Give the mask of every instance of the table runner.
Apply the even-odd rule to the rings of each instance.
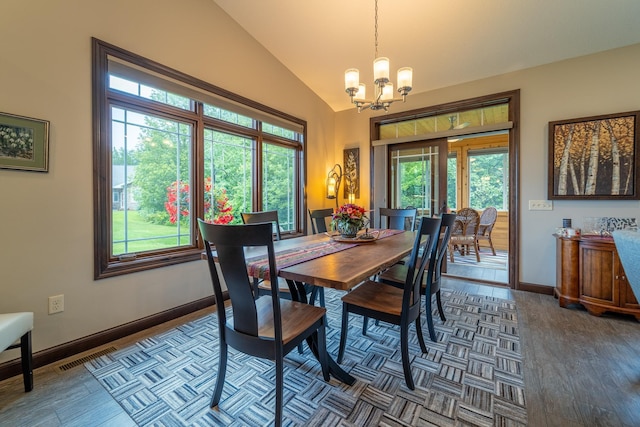
[[[348,249],[358,245],[358,243],[346,243],[330,240],[321,242],[312,243],[299,248],[287,250],[276,253],[276,264],[278,269],[285,268],[327,255]],[[268,257],[265,255],[260,256],[247,259],[247,268],[249,276],[264,279],[269,277],[269,272]],[[378,240],[402,232],[402,230],[390,230],[384,229],[378,230]],[[372,232],[377,230],[371,230]]]

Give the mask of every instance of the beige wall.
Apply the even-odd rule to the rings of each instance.
[[[555,286],[555,244],[551,235],[556,227],[561,226],[563,218],[572,218],[574,227],[580,227],[585,216],[601,216],[640,217],[640,201],[553,201],[553,211],[528,211],[528,200],[547,199],[548,122],[558,120],[629,111],[640,109],[640,84],[637,79],[640,66],[640,44],[493,77],[426,93],[408,95],[406,104],[392,105],[392,113],[517,89],[521,89],[520,158],[521,171],[520,176],[520,281],[540,285]],[[357,145],[361,150],[361,167],[364,172],[362,188],[369,186],[369,168],[368,145],[370,112],[357,113],[354,109],[336,114],[336,156],[346,147]],[[364,191],[358,203],[369,205],[368,191]],[[420,72],[416,69],[414,79],[420,79]]]
[[[331,109],[241,29],[210,0],[111,0],[2,0],[0,24],[0,111],[47,120],[51,123],[49,173],[0,170],[0,312],[35,311],[34,351],[48,348],[211,295],[212,289],[205,262],[200,261],[97,281],[93,281],[93,231],[91,81],[91,36],[95,37],[308,121],[308,180],[309,206],[331,206],[330,201],[323,198],[324,175],[333,163],[334,114]],[[58,294],[65,294],[65,312],[53,315],[47,315],[47,297]],[[15,352],[0,354],[0,360],[17,357]]]
[[[307,195],[309,208],[334,206],[324,198],[324,180],[333,163],[341,162],[344,147],[361,147],[361,203],[369,205],[369,114],[350,111],[335,113],[242,30],[210,0],[109,0],[3,0],[0,22],[0,111],[51,121],[49,173],[0,170],[0,312],[35,311],[34,351],[45,349],[207,296],[212,293],[204,262],[195,262],[98,281],[93,281],[93,228],[91,88],[91,36],[98,38],[308,121]],[[410,95],[406,104],[392,107],[394,112],[521,88],[522,110],[521,137],[522,151],[521,193],[522,225],[521,281],[553,286],[555,270],[552,230],[565,217],[572,217],[576,226],[587,215],[639,216],[640,202],[554,202],[553,212],[529,212],[528,199],[546,199],[547,123],[554,120],[639,109],[640,92],[636,72],[640,68],[640,45],[426,93]],[[47,296],[65,294],[65,312],[47,316]],[[17,357],[3,353],[0,360]]]

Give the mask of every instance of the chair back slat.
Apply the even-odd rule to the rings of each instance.
[[[441,218],[436,218],[422,217],[419,222],[418,228],[407,268],[407,275],[405,281],[402,312],[412,317],[409,311],[419,310],[420,302],[422,279],[432,257],[432,254],[436,249],[440,232]]]
[[[386,217],[388,229],[395,229],[409,231],[413,231],[416,227],[417,208],[400,209],[388,208],[380,208],[379,211],[382,222],[382,217]]]
[[[326,218],[331,218],[333,214],[333,208],[327,208],[324,209],[309,210],[309,215],[311,220],[312,234],[324,233],[328,231]]]
[[[278,217],[278,213],[275,209],[270,211],[250,212],[240,213],[244,224],[253,224],[260,223],[269,222],[273,224],[273,230],[272,232],[275,236],[275,240],[281,240],[280,226]]]
[[[430,260],[429,271],[431,274],[427,274],[427,285],[440,283],[439,282],[442,270],[442,264],[447,250],[450,237],[456,221],[456,214],[441,214],[440,234],[436,249],[432,254],[432,259]],[[432,289],[432,292],[436,291],[438,289]]]

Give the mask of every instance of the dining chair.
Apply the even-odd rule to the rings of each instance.
[[[413,231],[416,224],[417,212],[417,208],[412,207],[408,207],[403,209],[399,208],[379,208],[380,218],[382,224],[384,217],[387,229],[392,229],[409,231]],[[366,335],[368,327],[368,318],[365,316],[363,320],[363,327],[362,331],[363,335]],[[408,256],[403,259],[396,264],[404,265],[408,260]],[[379,326],[379,319],[376,319],[375,324]]]
[[[416,225],[417,208],[407,208],[403,209],[391,208],[379,208],[379,211],[381,222],[383,222],[383,218],[386,219],[386,229],[395,229],[409,231],[413,231]]]
[[[308,210],[311,221],[312,234],[324,233],[328,231],[327,226],[327,218],[331,218],[333,214],[334,210],[333,208],[328,208],[324,209]]]
[[[477,261],[480,262],[480,257],[478,247],[477,235],[479,224],[479,215],[477,211],[471,208],[463,208],[456,212],[456,220],[451,235],[449,243],[449,251],[450,261],[454,263],[454,251],[456,248],[460,251],[461,255],[469,254],[470,248],[473,246]]]
[[[480,240],[486,240],[489,244],[493,255],[496,256],[496,252],[492,240],[491,235],[497,219],[497,209],[494,207],[487,207],[480,216],[478,229],[476,237],[478,243],[477,247],[480,248]]]
[[[241,217],[244,224],[253,224],[257,223],[268,222],[272,223],[274,228],[273,233],[276,237],[274,238],[277,240],[281,240],[280,227],[278,213],[275,209],[270,211],[248,212],[241,213]]]
[[[275,230],[273,235],[275,240],[281,240],[279,220],[277,210],[268,211],[240,213],[244,224],[271,223]],[[272,289],[269,279],[260,280],[253,278],[254,293],[256,298],[266,295],[271,295]],[[311,286],[305,284],[305,289],[310,295],[310,304],[314,304],[317,296],[318,297],[320,306],[325,308],[325,302],[324,289],[321,287]],[[278,285],[280,298],[291,299],[289,286],[284,279],[278,277]],[[302,353],[304,351],[301,345],[298,352]]]
[[[437,244],[441,218],[431,218],[423,217],[420,221],[407,267],[407,274],[402,288],[370,280],[366,281],[342,297],[343,304],[342,311],[342,327],[337,362],[341,363],[344,356],[348,330],[348,322],[350,313],[372,318],[400,326],[400,348],[405,381],[409,389],[415,389],[413,378],[411,373],[408,346],[410,324],[415,323],[417,337],[423,354],[427,351],[422,332],[420,319],[421,307],[421,296],[420,292],[421,280]]]
[[[210,224],[198,218],[199,227],[204,241],[217,307],[220,349],[219,364],[215,387],[210,405],[212,408],[219,405],[225,380],[228,352],[228,346],[251,356],[275,361],[275,426],[282,426],[283,389],[284,381],[283,369],[284,356],[310,338],[316,342],[317,353],[324,380],[329,382],[328,356],[326,350],[326,309],[303,303],[279,298],[277,274],[271,224],[227,225]],[[255,299],[251,289],[247,284],[249,280],[244,250],[247,246],[267,248],[271,289],[271,296],[265,296]],[[232,310],[232,318],[228,319],[223,302],[222,280],[219,275],[212,249],[214,245],[218,264],[227,288]]]
[[[0,313],[0,352],[9,349],[21,348],[21,365],[25,392],[30,392],[33,388],[33,374],[31,333],[33,328],[34,318],[33,312],[19,312],[15,313]]]
[[[435,294],[439,316],[443,323],[446,321],[441,299],[441,288],[442,266],[448,247],[450,237],[456,218],[456,214],[441,214],[441,221],[439,238],[436,249],[432,253],[428,269],[425,273],[424,277],[421,281],[421,294],[425,296],[425,311],[430,338],[433,342],[437,341],[433,322],[432,307],[432,298]],[[402,287],[406,276],[407,266],[396,264],[379,275],[378,280],[386,284],[398,287]]]

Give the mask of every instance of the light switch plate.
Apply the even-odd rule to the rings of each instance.
[[[553,206],[552,201],[548,200],[529,200],[529,210],[553,210]]]

